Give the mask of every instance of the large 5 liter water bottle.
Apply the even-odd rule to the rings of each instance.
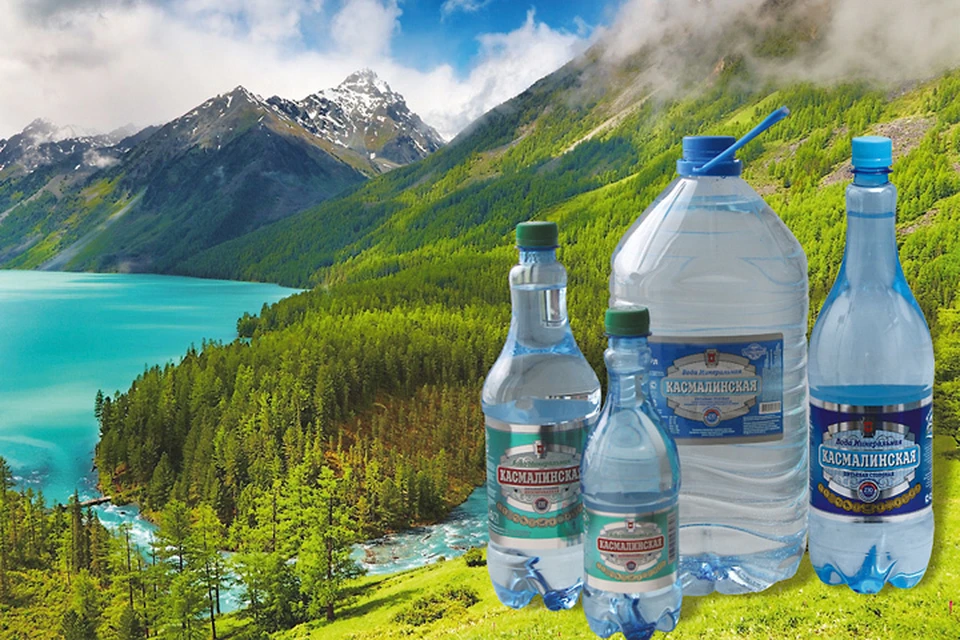
[[[924,575],[931,553],[934,523],[932,509],[932,388],[934,377],[934,355],[927,323],[904,278],[898,256],[895,229],[896,189],[888,180],[892,146],[888,138],[866,137],[853,139],[854,182],[846,190],[847,212],[846,248],[839,275],[821,311],[811,337],[810,366],[811,503],[810,524],[810,558],[819,578],[829,584],[846,584],[859,593],[877,593],[887,581],[899,588],[913,587]]]
[[[680,469],[675,443],[661,428],[659,418],[643,392],[651,357],[647,341],[650,317],[646,308],[609,309],[604,320],[610,344],[605,356],[608,374],[607,400],[585,450],[581,479],[585,512],[584,585],[583,608],[592,631],[605,639],[620,630],[627,640],[647,640],[655,630],[670,631],[678,624],[682,595],[678,572],[678,496],[680,485]]]
[[[788,112],[782,108],[735,145],[730,137],[685,137],[677,178],[625,234],[612,257],[611,306],[644,305],[657,311],[652,318],[650,395],[667,431],[676,439],[681,463],[680,524],[681,578],[685,595],[701,595],[716,591],[729,594],[758,591],[795,574],[804,550],[808,504],[806,346],[808,295],[806,258],[797,240],[761,197],[740,178],[741,164],[730,153]]]
[[[516,232],[521,262],[510,270],[512,317],[508,339],[483,386],[482,401],[486,422],[488,514],[489,518],[488,570],[499,600],[512,608],[524,607],[538,592],[550,610],[568,609],[576,604],[582,583],[583,553],[582,511],[579,472],[585,436],[600,410],[600,383],[576,344],[568,322],[566,306],[567,273],[556,257],[559,235],[555,223],[533,222],[519,225]]]

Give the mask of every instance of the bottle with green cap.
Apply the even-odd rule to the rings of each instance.
[[[659,416],[648,400],[648,370],[652,360],[648,343],[650,315],[644,306],[609,309],[604,320],[610,343],[605,355],[608,378],[608,395],[596,427],[588,440],[581,469],[581,487],[585,512],[584,583],[583,608],[592,631],[604,638],[621,631],[627,640],[646,640],[655,630],[672,631],[679,618],[682,596],[678,570],[678,501],[680,486],[680,467],[676,445],[662,427]]]
[[[896,189],[889,179],[893,148],[889,138],[870,136],[852,140],[853,182],[846,189],[847,220],[845,253],[838,277],[819,314],[810,340],[810,482],[809,551],[814,570],[826,584],[845,584],[858,593],[875,593],[888,582],[899,588],[913,587],[923,576],[931,554],[934,530],[932,502],[934,351],[925,318],[905,278],[898,256],[896,233]]]
[[[579,349],[569,326],[566,305],[567,272],[557,259],[558,229],[553,222],[529,222],[518,225],[516,235],[520,258],[509,274],[513,314],[506,344],[487,377],[481,394],[486,426],[487,482],[489,539],[487,565],[497,597],[507,606],[520,609],[539,594],[549,610],[570,609],[578,600],[582,582],[583,531],[579,476],[584,440],[599,411],[601,396],[599,381]]]

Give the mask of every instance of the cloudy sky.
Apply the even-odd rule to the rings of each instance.
[[[0,0],[0,138],[11,136],[35,118],[104,131],[126,124],[144,125],[168,121],[215,94],[225,92],[240,84],[263,96],[278,95],[298,99],[317,90],[338,84],[350,71],[369,66],[407,98],[409,105],[448,139],[488,109],[511,97],[582,51],[614,17],[622,0],[267,0]]]

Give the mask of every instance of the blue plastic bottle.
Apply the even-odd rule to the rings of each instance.
[[[651,355],[647,342],[650,320],[647,308],[608,309],[605,320],[609,343],[605,358],[608,374],[608,395],[596,427],[589,439],[582,464],[581,483],[585,513],[584,576],[583,608],[592,630],[603,639],[619,631],[629,640],[647,640],[655,630],[670,631],[678,624],[682,597],[678,571],[678,497],[680,486],[680,469],[676,446],[660,425],[659,419],[644,392]]]
[[[651,402],[659,413],[664,429],[676,440],[683,474],[680,501],[680,571],[684,595],[702,595],[715,591],[730,594],[758,591],[795,574],[805,548],[808,501],[808,444],[806,346],[808,294],[806,258],[798,241],[760,196],[740,177],[741,163],[730,153],[786,112],[781,109],[735,145],[731,137],[688,137],[683,140],[683,157],[678,163],[679,176],[624,235],[612,258],[611,306],[642,305],[655,310],[652,320]]]
[[[854,181],[846,190],[847,212],[846,248],[840,272],[815,324],[810,346],[810,444],[811,470],[810,557],[817,574],[826,584],[846,584],[859,593],[877,593],[887,581],[899,588],[913,587],[923,576],[931,554],[934,523],[932,509],[932,388],[935,370],[932,343],[925,319],[904,277],[897,252],[895,222],[896,188],[888,180],[892,156],[889,138],[865,137],[852,139]]]
[[[558,231],[555,223],[533,222],[520,224],[516,230],[521,262],[510,270],[512,320],[506,344],[487,377],[481,394],[486,426],[489,537],[487,567],[499,600],[507,606],[520,609],[539,593],[550,610],[570,609],[576,603],[581,589],[583,559],[582,508],[579,479],[580,465],[586,434],[599,412],[601,396],[599,381],[577,346],[569,326],[566,307],[567,272],[557,260]]]

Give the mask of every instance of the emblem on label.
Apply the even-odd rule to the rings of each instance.
[[[932,478],[932,405],[930,399],[910,404],[872,407],[834,404],[812,398],[810,411],[811,437],[811,504],[815,508],[832,513],[855,516],[886,516],[913,512],[930,505]]]
[[[487,479],[489,534],[494,542],[516,548],[557,548],[577,543],[581,540],[580,464],[585,428],[584,419],[552,425],[518,425],[487,418]]]
[[[688,339],[657,336],[649,338],[654,361],[651,371],[651,400],[663,419],[664,425],[676,439],[697,439],[700,445],[711,439],[728,443],[734,438],[739,442],[774,440],[782,438],[782,356],[783,346],[782,333],[769,335]]]
[[[579,499],[579,467],[580,453],[576,448],[562,445],[547,445],[538,439],[531,445],[523,445],[509,449],[501,456],[497,471],[497,478],[503,498],[522,510],[532,507],[537,513],[545,513],[553,509],[568,506]]]
[[[621,515],[586,509],[585,571],[587,584],[598,589],[623,593],[635,593],[655,590],[671,584],[676,580],[677,536],[677,508],[673,507],[654,513]]]

